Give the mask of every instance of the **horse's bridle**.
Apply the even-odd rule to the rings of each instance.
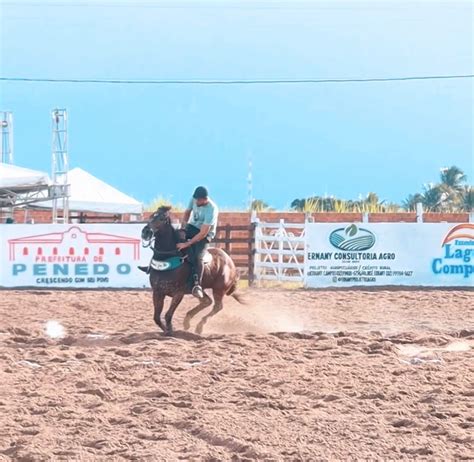
[[[153,231],[150,225],[152,223],[158,218],[162,218],[160,220],[163,224],[167,225],[171,225],[171,219],[167,212],[159,211],[159,210],[152,214],[148,222],[142,230],[141,236],[143,248],[150,248],[154,252],[158,252],[163,255],[176,255],[176,251],[167,251],[157,250],[153,245],[156,239],[156,235],[159,231]]]
[[[153,243],[155,239],[155,234],[150,225],[154,220],[156,218],[157,212],[156,212],[151,215],[151,216],[149,220],[142,230],[141,233],[142,247],[145,248],[150,248],[154,251]]]

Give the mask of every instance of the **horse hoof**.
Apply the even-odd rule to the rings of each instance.
[[[160,323],[156,322],[154,323],[164,332],[166,331],[165,327]]]
[[[174,333],[172,329],[168,329],[164,331],[164,335],[168,337],[172,337]]]
[[[195,333],[201,335],[203,331],[203,326],[199,324],[198,324],[195,330]]]
[[[187,331],[190,329],[190,323],[186,318],[183,322],[183,328],[186,332]]]

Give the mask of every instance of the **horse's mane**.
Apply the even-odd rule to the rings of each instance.
[[[185,242],[185,235],[183,230],[179,230],[175,229],[172,226],[170,220],[167,224],[172,228],[176,243],[177,242]],[[159,215],[157,214],[163,215],[168,214],[172,210],[172,206],[165,205],[158,207],[158,208],[154,213],[154,215]]]
[[[163,205],[158,208],[155,213],[169,213],[171,211],[172,207],[173,206],[167,206]]]

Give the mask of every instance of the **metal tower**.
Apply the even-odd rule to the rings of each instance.
[[[52,176],[53,186],[52,190],[53,216],[53,223],[68,223],[69,213],[69,193],[68,174],[69,168],[67,126],[67,111],[64,109],[56,109],[52,110]],[[59,216],[59,209],[62,209],[62,216]]]
[[[1,134],[0,157],[0,162],[9,164],[13,164],[13,116],[11,112],[5,111],[0,112],[1,118]]]

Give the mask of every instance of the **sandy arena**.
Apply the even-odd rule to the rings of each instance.
[[[150,291],[0,291],[0,460],[37,461],[47,460],[260,461],[296,461],[374,459],[474,460],[474,313],[473,292],[432,290],[416,291],[316,291],[264,289],[246,291],[247,307],[227,298],[225,309],[207,324],[203,337],[178,331],[175,338],[163,337],[153,323]],[[184,314],[194,303],[188,298],[178,310],[174,329],[181,329]],[[48,325],[50,335],[64,327],[64,338],[50,338],[44,329],[47,321],[56,320],[62,326]]]

